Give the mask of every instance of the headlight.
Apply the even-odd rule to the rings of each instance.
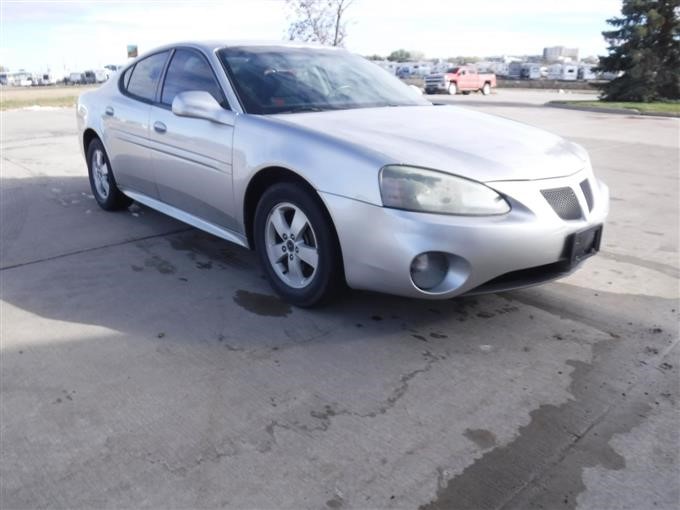
[[[382,168],[380,175],[380,186],[383,206],[413,211],[447,214],[470,215],[495,215],[504,214],[510,211],[510,204],[499,194],[482,183],[436,171],[398,165],[390,165]]]

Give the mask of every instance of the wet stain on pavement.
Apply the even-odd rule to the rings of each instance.
[[[263,316],[282,317],[289,315],[292,311],[291,306],[275,296],[251,292],[239,289],[236,292],[233,298],[234,302],[246,310],[252,313]]]
[[[480,449],[487,449],[492,447],[496,445],[496,438],[494,434],[490,431],[485,429],[466,429],[463,435],[477,445]]]
[[[196,262],[195,266],[199,269],[211,269],[215,263],[221,269],[228,267],[232,267],[238,269],[251,269],[253,266],[245,254],[251,253],[244,249],[235,246],[231,246],[227,243],[221,240],[197,231],[191,231],[169,239],[171,247],[176,250],[186,252],[187,257],[191,260]],[[199,256],[204,259],[209,259],[206,261],[198,260]]]
[[[573,367],[571,391],[577,398],[557,406],[550,404],[541,406],[530,413],[531,421],[519,430],[519,435],[505,446],[494,448],[486,453],[438,491],[436,499],[420,508],[426,510],[461,508],[474,508],[478,509],[497,508],[505,504],[513,508],[512,502],[507,501],[507,494],[514,492],[523,479],[533,479],[536,473],[544,472],[551,463],[544,450],[550,444],[554,445],[558,441],[563,442],[564,448],[584,438],[575,430],[570,432],[565,424],[571,423],[570,417],[583,414],[582,408],[590,406],[588,393],[590,364],[570,359],[567,363]],[[629,431],[641,423],[651,408],[646,402],[637,402],[623,410],[621,418],[605,429],[606,437],[599,436],[596,441],[588,441],[579,453],[579,462],[563,467],[567,472],[561,473],[560,482],[566,496],[560,508],[575,509],[577,495],[585,489],[581,474],[583,468],[600,465],[608,469],[617,470],[625,468],[625,460],[608,444],[612,436]],[[489,439],[481,431],[466,431],[465,436],[477,443],[480,438]],[[499,470],[513,475],[500,479],[494,476]],[[496,478],[493,489],[484,481]],[[555,501],[547,501],[548,507],[554,506]]]
[[[333,509],[337,509],[342,507],[344,503],[342,499],[338,496],[336,495],[331,499],[326,502],[326,506]]]
[[[155,268],[159,273],[166,274],[172,274],[176,272],[175,266],[168,261],[156,255],[150,257],[145,260],[145,266],[151,268]]]

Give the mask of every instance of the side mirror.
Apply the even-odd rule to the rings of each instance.
[[[176,95],[172,103],[172,112],[177,116],[203,119],[222,124],[229,125],[234,125],[234,114],[229,110],[224,109],[215,99],[211,94],[205,91],[185,91]]]

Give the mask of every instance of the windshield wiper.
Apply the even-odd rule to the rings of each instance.
[[[322,112],[331,108],[325,108],[314,106],[310,106],[306,105],[304,106],[295,106],[281,110],[275,113],[291,113],[312,112]]]

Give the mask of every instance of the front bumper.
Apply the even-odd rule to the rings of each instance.
[[[446,91],[448,86],[446,82],[442,80],[443,81],[429,82],[425,81],[425,87],[426,91]]]
[[[569,177],[528,181],[491,182],[486,184],[505,196],[512,205],[512,211],[503,216],[471,217],[410,212],[386,208],[326,193],[320,193],[333,219],[342,249],[346,279],[349,287],[420,298],[445,299],[467,293],[492,292],[531,285],[562,276],[572,270],[563,264],[567,255],[567,240],[571,235],[604,222],[609,210],[609,194],[607,186],[594,178],[588,168]],[[442,284],[431,291],[422,290],[413,283],[410,272],[411,263],[416,256],[426,252],[443,252],[449,256],[449,273]],[[569,186],[575,191],[584,215],[578,220],[562,220],[542,195],[541,190]],[[593,191],[592,209],[589,205],[578,185],[587,178]]]

